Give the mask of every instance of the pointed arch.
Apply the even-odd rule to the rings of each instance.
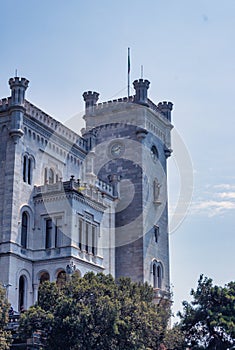
[[[152,262],[152,272],[153,278],[152,280],[153,288],[160,289],[162,289],[163,278],[164,276],[163,266],[161,262],[154,259]]]

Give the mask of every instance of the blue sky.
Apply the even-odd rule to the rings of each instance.
[[[101,101],[126,95],[127,47],[131,47],[131,79],[140,78],[140,66],[144,65],[144,76],[151,81],[149,96],[155,102],[166,100],[174,102],[173,123],[191,159],[194,178],[193,193],[190,207],[183,221],[177,228],[173,227],[171,235],[171,276],[175,301],[174,310],[179,310],[182,299],[188,299],[190,289],[196,286],[197,279],[201,273],[213,278],[215,283],[222,284],[234,279],[235,262],[234,257],[235,235],[235,143],[234,130],[235,107],[234,103],[235,53],[234,39],[235,31],[235,2],[231,0],[222,1],[214,0],[154,0],[84,1],[76,0],[64,1],[2,0],[0,19],[1,41],[0,64],[0,97],[9,96],[8,80],[18,69],[18,75],[30,79],[30,86],[27,93],[27,99],[60,121],[66,121],[77,115],[78,126],[84,126],[81,117],[83,108],[82,93],[87,90],[95,90],[99,92]],[[179,185],[185,174],[184,169],[176,169],[181,156],[177,151],[169,161],[169,191],[171,212],[173,212],[180,192]]]

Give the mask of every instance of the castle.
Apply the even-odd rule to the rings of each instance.
[[[74,271],[82,276],[89,271],[109,273],[116,277],[128,276],[137,281],[150,283],[159,295],[169,289],[168,211],[167,206],[167,159],[171,153],[171,102],[161,102],[156,105],[147,97],[150,81],[141,79],[134,81],[135,95],[98,104],[99,93],[90,91],[84,93],[85,109],[84,119],[86,124],[81,136],[44,112],[24,98],[29,82],[24,78],[14,77],[9,80],[11,96],[0,100],[0,276],[0,282],[5,288],[7,296],[15,311],[27,308],[37,300],[39,284],[46,280],[62,283],[66,276]]]

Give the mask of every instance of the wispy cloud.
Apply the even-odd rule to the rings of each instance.
[[[200,193],[200,199],[193,200],[191,207],[191,214],[200,215],[205,215],[209,217],[212,217],[216,215],[222,215],[231,210],[235,210],[235,185],[231,184],[218,184],[211,186],[206,186],[206,190],[204,193]]]
[[[235,192],[221,192],[223,193],[218,193],[217,196],[222,199],[235,199]]]

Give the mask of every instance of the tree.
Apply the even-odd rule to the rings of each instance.
[[[145,350],[158,349],[164,339],[170,314],[170,300],[161,299],[158,304],[153,304],[153,288],[146,284],[133,283],[129,278],[122,278],[116,282],[111,275],[96,274],[89,272],[83,278],[73,275],[61,288],[54,283],[46,282],[40,286],[38,303],[22,315],[20,323],[20,332],[25,338],[32,337],[33,332],[40,331],[45,337],[45,349],[55,350],[65,349],[76,350],[110,349],[117,350]]]
[[[201,275],[198,281],[198,285],[196,290],[192,290],[191,294],[194,300],[190,303],[183,301],[183,312],[179,314],[181,321],[181,328],[185,334],[188,345],[193,346],[202,346],[208,349],[218,349],[222,350],[230,347],[235,344],[235,282],[231,282],[223,287],[213,285],[212,279],[205,277]]]
[[[10,305],[7,300],[6,297],[6,292],[4,288],[0,285],[0,350],[6,350],[10,348],[11,340],[11,334],[8,330],[7,332],[8,317],[8,313]]]

